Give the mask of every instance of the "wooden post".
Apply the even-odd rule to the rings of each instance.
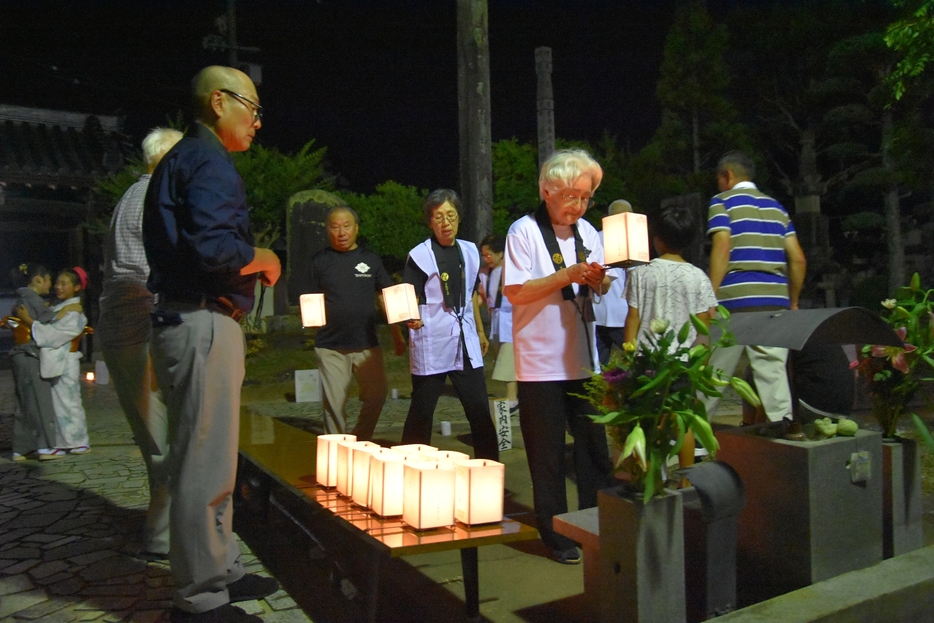
[[[552,51],[550,47],[540,47],[535,49],[535,65],[537,77],[537,115],[538,137],[538,158],[539,168],[555,150],[554,100],[551,77],[552,71]]]
[[[458,90],[459,94],[460,183],[465,215],[463,237],[478,242],[492,231],[492,169],[488,17],[487,0],[457,0]]]

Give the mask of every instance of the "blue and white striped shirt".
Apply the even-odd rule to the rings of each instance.
[[[720,285],[718,295],[719,302],[729,310],[753,307],[768,307],[787,308],[789,303],[786,254],[784,248],[786,237],[796,235],[794,227],[786,210],[776,201],[758,190],[753,182],[740,182],[731,189],[712,198],[708,211],[707,236],[719,231],[730,231],[730,252],[726,275]]]

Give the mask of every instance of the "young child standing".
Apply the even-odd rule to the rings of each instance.
[[[13,329],[14,345],[10,352],[18,406],[13,422],[12,457],[13,461],[22,461],[34,453],[41,459],[58,458],[54,453],[57,434],[57,428],[50,383],[40,376],[39,349],[31,338],[28,326],[22,324],[14,328],[15,318],[7,324]],[[11,271],[10,276],[16,290],[17,299],[10,313],[15,317],[20,309],[25,309],[30,316],[45,321],[51,320],[54,316],[42,297],[48,294],[52,283],[49,271],[43,266],[36,264],[23,264]]]
[[[647,334],[651,334],[650,323],[655,318],[670,320],[670,329],[677,333],[694,313],[708,325],[716,310],[717,300],[709,278],[703,271],[684,260],[680,252],[689,246],[697,232],[697,225],[692,210],[682,206],[670,206],[663,209],[657,218],[650,222],[653,244],[658,256],[647,265],[634,268],[628,273],[626,296],[629,307],[623,338],[638,347],[647,340]],[[679,457],[680,465],[686,467],[694,463],[695,444],[693,434],[689,431],[686,435]],[[676,340],[671,346],[672,352],[680,346],[691,346],[698,337],[692,324],[686,342],[679,345]]]
[[[81,355],[76,346],[88,323],[78,294],[87,286],[87,274],[81,267],[63,270],[59,275],[54,287],[59,303],[52,307],[54,318],[48,322],[35,321],[26,313],[21,311],[20,318],[31,326],[33,339],[40,350],[40,374],[52,383],[52,396],[58,427],[58,434],[53,455],[82,454],[90,450],[85,413],[80,395],[79,374],[79,363]]]

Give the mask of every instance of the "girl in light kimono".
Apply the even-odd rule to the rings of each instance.
[[[44,321],[50,321],[55,316],[42,298],[50,292],[52,282],[49,270],[37,264],[23,264],[11,270],[10,277],[15,286],[17,299],[10,312],[11,316],[3,319],[2,324],[12,330],[14,345],[10,352],[18,406],[13,418],[12,459],[17,462],[32,457],[42,460],[58,458],[54,453],[57,439],[57,426],[50,385],[40,374],[39,350],[33,341],[28,326],[16,317],[19,309],[25,308],[31,316]]]
[[[59,302],[51,308],[56,317],[50,322],[33,321],[26,311],[20,311],[20,318],[31,326],[33,339],[39,348],[40,375],[52,382],[52,396],[58,427],[55,454],[60,457],[67,453],[82,454],[90,450],[85,411],[81,400],[79,380],[79,363],[81,355],[77,347],[87,325],[79,294],[87,286],[87,273],[79,267],[62,270],[55,283],[54,289]]]

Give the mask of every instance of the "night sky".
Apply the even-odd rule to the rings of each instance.
[[[285,151],[294,151],[311,138],[328,148],[328,166],[351,190],[366,192],[387,179],[424,188],[457,185],[458,132],[455,0],[333,0],[305,1],[239,0],[237,30],[239,45],[258,47],[260,52],[240,52],[240,60],[262,64],[263,78],[259,91],[266,114],[258,142]],[[189,79],[204,65],[226,63],[226,52],[205,50],[202,38],[216,32],[214,19],[226,12],[225,0],[186,2],[171,0],[0,1],[0,103],[125,116],[125,130],[136,145],[150,128],[186,106]],[[560,138],[597,141],[605,129],[636,149],[645,144],[661,117],[654,94],[664,39],[673,15],[674,2],[489,0],[493,141],[511,137],[535,142],[536,132],[534,48],[544,45],[553,47],[556,132]]]

